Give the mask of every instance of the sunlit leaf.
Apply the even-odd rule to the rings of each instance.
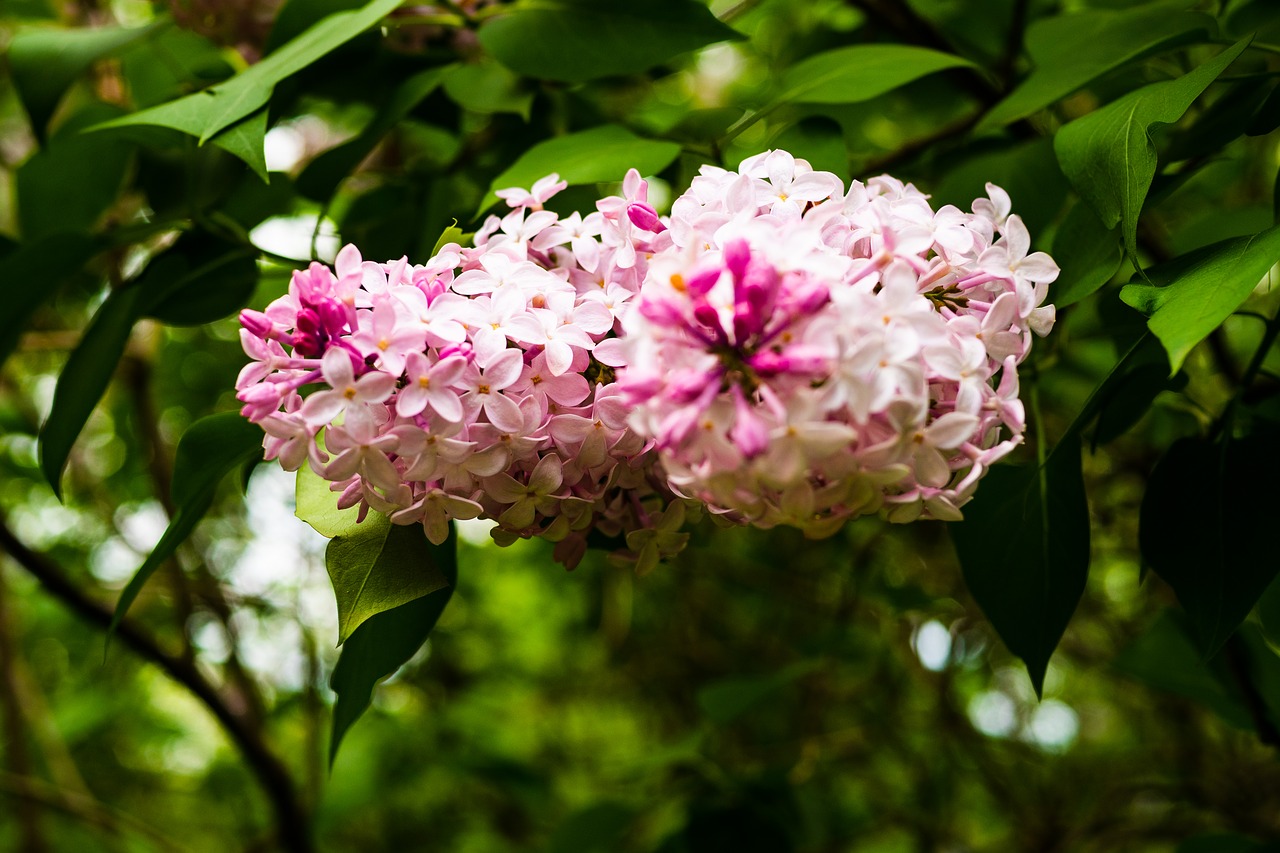
[[[877,45],[871,44],[838,48],[820,53],[796,63],[783,74],[778,102],[793,103],[845,104],[866,101],[884,94],[922,77],[951,68],[972,67],[972,63],[961,57],[923,48],[904,45]]]
[[[488,208],[497,198],[495,191],[511,187],[529,188],[537,180],[553,172],[572,185],[622,180],[629,168],[635,168],[645,175],[655,174],[673,162],[680,153],[680,146],[673,142],[644,139],[617,125],[604,125],[589,130],[549,139],[532,147],[493,180],[477,214]]]
[[[432,560],[432,548],[421,525],[394,525],[383,515],[371,513],[362,524],[331,540],[326,550],[326,565],[336,596],[339,621],[339,644],[344,643],[355,629],[372,617],[445,587],[448,583]]]
[[[329,684],[337,695],[330,745],[330,763],[334,759],[343,738],[350,727],[370,705],[374,688],[378,681],[394,673],[410,659],[425,643],[453,594],[457,579],[456,534],[452,533],[443,545],[430,547],[432,564],[442,574],[449,586],[371,617],[357,628],[345,642]]]
[[[1138,218],[1156,170],[1157,156],[1150,134],[1155,125],[1176,122],[1207,87],[1237,58],[1247,45],[1247,40],[1236,43],[1183,77],[1145,86],[1061,128],[1054,138],[1055,151],[1064,173],[1079,193],[1093,208],[1107,229],[1120,225],[1125,246],[1131,257],[1136,257],[1136,234]]]
[[[1123,10],[1092,9],[1075,14],[1043,18],[1032,23],[1027,30],[1025,45],[1036,68],[1014,91],[987,114],[979,126],[980,130],[998,127],[1024,117],[1063,98],[1106,73],[1146,54],[1193,40],[1209,38],[1216,29],[1213,19],[1200,13],[1185,11],[1187,3],[1177,0],[1171,3],[1154,3]]]
[[[1121,291],[1122,301],[1149,316],[1148,326],[1163,344],[1168,354],[1172,374],[1177,372],[1192,349],[1239,307],[1268,272],[1280,259],[1280,225],[1256,235],[1231,239],[1194,251],[1150,271],[1151,284],[1137,283],[1126,285]]]
[[[689,0],[651,0],[645,4],[603,3],[592,0],[529,0],[512,5],[509,12],[486,21],[479,31],[480,42],[498,61],[517,73],[537,78],[570,82],[580,82],[601,77],[640,72],[687,52],[713,43],[741,39],[741,35],[715,18],[705,4]]]
[[[246,70],[224,82],[178,99],[99,125],[98,129],[137,124],[149,124],[175,128],[197,137],[203,143],[225,128],[250,115],[267,104],[276,84],[296,73],[373,26],[397,8],[403,0],[373,0],[359,10],[334,14],[320,20],[303,33]]]
[[[263,436],[261,428],[249,422],[234,411],[207,416],[191,425],[181,437],[175,455],[171,492],[175,513],[162,537],[121,593],[114,612],[110,631],[114,631],[152,575],[190,535],[195,526],[211,506],[217,486],[224,476],[252,457],[261,453]]]
[[[209,139],[211,143],[225,150],[244,161],[264,183],[269,183],[269,179],[265,157],[265,138],[267,127],[267,109],[264,107],[251,115],[220,131]]]

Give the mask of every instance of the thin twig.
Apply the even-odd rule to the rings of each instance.
[[[309,820],[299,800],[293,779],[284,764],[268,747],[260,731],[231,709],[217,689],[192,662],[162,649],[152,637],[126,617],[115,630],[120,642],[141,657],[155,665],[204,704],[235,743],[269,799],[275,814],[277,839],[280,845],[291,853],[313,853]],[[14,535],[4,518],[0,515],[0,548],[37,579],[48,592],[89,623],[105,631],[112,622],[112,609],[91,597],[67,576],[59,565],[45,555],[31,550]]]

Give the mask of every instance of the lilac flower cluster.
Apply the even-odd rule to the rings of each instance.
[[[1018,398],[1017,365],[1027,356],[1033,332],[1046,335],[1054,321],[1054,308],[1041,305],[1059,269],[1045,253],[1028,254],[1029,236],[1005,192],[992,184],[968,214],[950,205],[934,211],[922,193],[886,175],[845,189],[837,175],[816,171],[782,150],[746,159],[737,173],[707,166],[674,205],[666,224],[671,245],[653,257],[634,307],[623,320],[623,395],[635,408],[630,424],[653,441],[671,489],[733,519],[766,527],[788,523],[815,535],[829,534],[850,517],[882,510],[892,522],[927,517],[955,521],[987,468],[1022,441],[1025,410]]]
[[[264,427],[266,455],[290,471],[308,465],[340,492],[339,504],[383,513],[399,524],[422,523],[433,542],[444,540],[449,519],[489,518],[500,544],[536,534],[556,542],[556,558],[570,567],[581,558],[591,531],[625,540],[624,555],[644,570],[685,546],[685,513],[702,506],[735,521],[767,526],[786,523],[823,536],[852,516],[883,510],[893,521],[956,517],[988,467],[1020,442],[1025,424],[1016,373],[1034,333],[1048,333],[1054,308],[1042,304],[1058,269],[1044,253],[1027,254],[1030,238],[1004,192],[992,185],[968,215],[950,206],[934,212],[923,194],[886,176],[850,186],[779,150],[745,160],[737,173],[706,166],[665,218],[658,215],[636,170],[590,214],[561,216],[542,207],[564,184],[553,174],[530,188],[501,191],[510,213],[489,217],[468,247],[450,243],[424,264],[366,262],[352,245],[340,251],[334,269],[317,264],[294,274],[288,293],[260,312],[242,312],[242,343],[251,360],[236,383],[245,416]]]
[[[513,210],[504,217],[491,216],[469,247],[449,243],[425,264],[365,262],[354,245],[340,251],[333,270],[316,263],[294,274],[288,293],[260,312],[245,310],[241,316],[243,348],[251,359],[236,382],[244,415],[264,428],[266,456],[292,472],[307,464],[340,491],[339,506],[384,513],[396,524],[422,523],[432,542],[444,541],[450,519],[490,518],[499,524],[494,537],[504,544],[535,534],[557,542],[556,558],[570,567],[580,560],[593,529],[613,538],[654,530],[669,511],[670,492],[655,471],[649,443],[627,427],[629,410],[613,378],[619,318],[637,291],[636,249],[625,207],[563,218],[542,209],[542,202],[566,185],[552,175],[531,189],[501,192]],[[648,568],[664,555],[652,536],[631,537],[629,556]]]

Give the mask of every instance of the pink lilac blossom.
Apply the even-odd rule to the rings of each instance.
[[[922,193],[886,175],[849,186],[782,150],[744,160],[737,172],[706,166],[664,217],[648,201],[648,184],[631,169],[618,196],[601,199],[593,213],[562,217],[542,207],[565,184],[554,174],[525,189],[499,191],[512,210],[487,219],[469,246],[448,244],[424,264],[366,262],[354,246],[343,248],[332,270],[317,263],[295,274],[288,292],[262,312],[244,311],[241,338],[250,361],[236,383],[245,416],[264,427],[266,456],[292,471],[307,465],[340,492],[339,505],[384,513],[398,524],[422,524],[431,541],[443,541],[450,519],[488,518],[500,545],[535,534],[556,542],[555,558],[572,567],[582,558],[591,533],[627,543],[618,553],[644,571],[683,548],[685,515],[702,507],[739,523],[795,525],[811,535],[829,535],[850,517],[880,511],[892,521],[957,518],[987,468],[1023,440],[1024,412],[1018,397],[1017,366],[1054,321],[1053,307],[1042,305],[1058,269],[1044,253],[1029,253],[1029,235],[1003,191],[992,185],[969,214],[949,206],[934,211]]]
[[[632,267],[641,241],[621,232],[618,212],[565,217],[541,210],[543,203],[566,185],[553,175],[524,190],[500,191],[512,210],[487,219],[470,246],[446,245],[425,264],[369,262],[350,244],[339,253],[333,269],[317,264],[295,273],[288,292],[261,312],[243,311],[241,338],[250,361],[236,383],[245,416],[263,427],[266,456],[292,471],[308,466],[340,493],[338,505],[383,513],[397,524],[421,524],[432,542],[444,541],[450,519],[488,518],[497,522],[493,538],[504,544],[535,534],[556,542],[556,558],[572,567],[585,553],[588,534],[598,531],[623,543],[632,532],[670,526],[672,496],[656,469],[650,443],[633,433],[610,367],[594,358],[595,347],[615,338],[621,311],[636,292],[638,277],[617,272],[620,246]],[[647,568],[657,551],[643,543],[619,554]]]
[[[653,254],[617,341],[621,395],[635,407],[628,424],[652,441],[672,490],[736,521],[767,527],[788,523],[816,536],[832,534],[846,519],[878,511],[897,523],[922,518],[957,520],[986,470],[1023,440],[1024,410],[1017,398],[1017,365],[1027,357],[1033,334],[1048,334],[1055,309],[1042,304],[1059,269],[1045,253],[1028,253],[1030,237],[1003,190],[992,185],[967,214],[949,205],[933,211],[925,194],[886,175],[844,188],[840,179],[780,150],[744,160],[737,172],[706,166],[659,224],[671,242]]]

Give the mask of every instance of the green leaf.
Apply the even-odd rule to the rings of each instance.
[[[1216,28],[1213,19],[1204,14],[1185,11],[1187,4],[1181,0],[1170,3],[1157,3],[1124,10],[1091,9],[1086,12],[1037,20],[1028,27],[1024,45],[1036,68],[1013,92],[990,111],[978,126],[979,131],[994,129],[1027,116],[1063,98],[1112,70],[1150,53],[1210,36]]]
[[[414,74],[399,84],[368,125],[355,138],[322,153],[310,163],[299,176],[296,187],[301,194],[316,201],[328,201],[338,186],[373,150],[383,137],[436,89],[453,65],[442,68],[434,68]]]
[[[322,478],[307,465],[303,465],[297,472],[295,490],[296,506],[295,515],[327,538],[351,535],[358,527],[358,507],[339,509],[337,503],[339,495],[329,489],[330,482]]]
[[[56,495],[61,495],[61,477],[72,447],[92,411],[102,396],[123,354],[134,324],[140,315],[144,292],[138,287],[125,287],[113,291],[98,309],[80,341],[71,354],[57,381],[51,410],[41,429],[38,442],[41,469]]]
[[[623,180],[628,169],[634,167],[643,174],[650,175],[661,171],[679,156],[681,146],[673,142],[644,139],[617,125],[604,125],[592,129],[550,139],[533,146],[493,180],[477,214],[482,213],[498,199],[494,191],[511,187],[529,188],[537,180],[554,172],[571,185]]]
[[[1268,586],[1268,587],[1260,599],[1256,609],[1262,629],[1271,642],[1280,647],[1280,576]]]
[[[953,204],[963,210],[970,210],[974,200],[986,197],[985,184],[991,182],[1003,188],[1010,196],[1013,206],[1032,235],[1040,235],[1061,213],[1071,188],[1058,166],[1050,138],[1037,138],[1014,143],[1000,142],[994,145],[980,143],[972,150],[964,153],[956,164],[948,168],[943,179],[934,186],[931,193],[935,208],[947,204]]]
[[[205,417],[191,425],[183,434],[176,449],[171,491],[175,512],[164,534],[122,592],[113,614],[109,635],[115,630],[148,580],[190,535],[195,526],[211,506],[217,486],[224,476],[261,452],[263,439],[262,429],[234,412],[226,412]]]
[[[443,545],[430,547],[432,562],[448,583],[447,587],[373,616],[355,629],[344,644],[329,684],[337,695],[330,746],[331,764],[347,731],[370,705],[374,686],[379,680],[392,674],[411,658],[426,641],[453,594],[457,579],[456,534],[452,532]]]
[[[491,61],[463,64],[452,70],[444,80],[444,89],[449,98],[465,109],[482,114],[505,113],[514,113],[528,122],[535,94],[519,77],[500,64]]]
[[[1136,258],[1136,234],[1138,218],[1156,170],[1157,156],[1150,134],[1154,125],[1177,122],[1196,99],[1243,51],[1249,40],[1242,40],[1183,77],[1145,86],[1061,128],[1054,138],[1054,148],[1063,171],[1084,200],[1090,204],[1108,230],[1120,223],[1125,246],[1131,258]]]
[[[438,254],[444,246],[450,243],[456,243],[461,245],[466,237],[466,233],[458,226],[456,218],[449,227],[445,228],[436,242],[431,254],[432,257]]]
[[[1253,236],[1234,238],[1199,249],[1150,271],[1151,284],[1128,284],[1121,291],[1121,300],[1148,316],[1148,326],[1163,344],[1168,354],[1172,374],[1178,371],[1189,352],[1241,305],[1280,257],[1280,225]]]
[[[1136,365],[1142,364],[1151,343],[1145,333],[1124,354],[1092,394],[1040,466],[996,466],[988,473],[974,499],[964,507],[965,520],[949,526],[968,589],[1008,648],[1025,662],[1035,690],[1039,695],[1050,658],[1082,594],[1090,562],[1090,525],[1081,467],[1081,435]]]
[[[332,539],[326,549],[326,565],[336,596],[339,620],[339,646],[347,640],[352,632],[371,617],[448,586],[448,582],[431,559],[431,546],[420,523],[409,526],[393,525],[384,515],[373,513],[354,529]]]
[[[625,836],[628,829],[636,820],[638,813],[635,807],[620,802],[602,801],[591,805],[571,814],[556,827],[545,849],[545,853],[610,853],[625,847]]]
[[[782,91],[774,103],[850,104],[870,100],[927,75],[955,67],[974,67],[972,63],[960,57],[919,47],[887,45],[857,45],[833,49],[798,62],[783,74]]]
[[[334,14],[320,20],[303,33],[243,72],[225,82],[175,100],[99,125],[96,129],[142,124],[171,127],[197,137],[202,144],[223,129],[250,115],[266,105],[276,85],[375,25],[398,7],[403,0],[373,0],[359,10]]]
[[[1072,432],[1059,441],[1041,467],[996,466],[986,475],[975,498],[964,507],[965,520],[949,526],[968,589],[1010,651],[1023,660],[1038,696],[1041,692],[1048,663],[1083,593],[1090,560],[1090,535],[1088,511],[1082,476],[1079,437]]]
[[[603,3],[592,0],[527,0],[510,7],[510,12],[487,20],[479,30],[479,41],[491,55],[514,72],[536,78],[569,82],[580,82],[605,76],[639,73],[679,55],[713,43],[744,38],[714,17],[705,4],[690,0],[652,0],[643,4]]]
[[[264,183],[269,183],[269,179],[265,157],[265,137],[267,129],[267,115],[268,111],[265,107],[212,136],[209,141],[244,161]]]
[[[61,284],[81,269],[94,253],[95,245],[89,236],[81,233],[67,234],[54,234],[32,241],[27,241],[0,258],[0,274],[8,282],[40,282],[39,286],[12,286],[6,289],[6,307],[0,314],[0,365],[6,360],[16,346],[23,332],[28,329],[28,322],[39,306],[54,295]]]
[[[1269,483],[1280,474],[1280,463],[1271,436],[1253,435],[1224,444],[1199,438],[1182,439],[1170,447],[1150,475],[1140,513],[1139,540],[1143,558],[1175,591],[1206,657],[1214,654],[1239,626],[1280,570],[1274,555],[1273,514],[1267,502],[1240,498],[1254,493],[1258,483]]]
[[[69,29],[46,27],[22,28],[15,32],[8,46],[8,63],[14,86],[31,120],[32,126],[40,140],[44,138],[47,125],[64,93],[94,62],[115,53],[170,24],[162,19],[146,26],[134,28],[112,27]]]
[[[89,231],[105,211],[115,203],[128,168],[133,148],[132,144],[121,138],[103,139],[86,137],[79,132],[82,128],[120,114],[119,108],[95,102],[69,118],[42,150],[36,152],[17,169],[15,177],[18,200],[18,220],[24,238],[29,240],[60,232]]]
[[[1060,309],[1075,303],[1094,293],[1113,278],[1123,262],[1123,253],[1116,229],[1105,227],[1088,204],[1081,202],[1075,204],[1059,228],[1054,238],[1052,255],[1061,268],[1060,276],[1051,286],[1051,301]]]

